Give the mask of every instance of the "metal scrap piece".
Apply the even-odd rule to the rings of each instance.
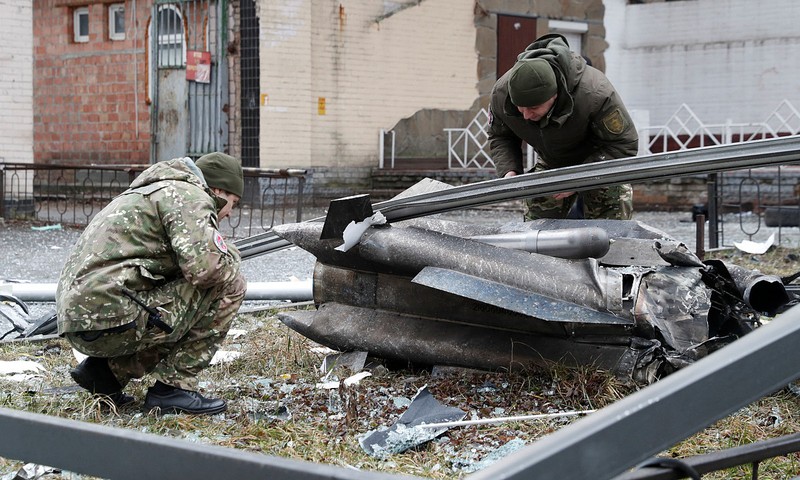
[[[408,408],[392,426],[386,429],[371,431],[359,439],[359,443],[366,453],[375,457],[384,458],[392,454],[400,453],[414,447],[430,441],[449,429],[445,427],[426,429],[413,428],[419,424],[455,421],[461,420],[466,417],[466,413],[457,408],[444,406],[436,400],[425,386],[417,392]]]

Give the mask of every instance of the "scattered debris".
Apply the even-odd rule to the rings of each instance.
[[[343,367],[347,368],[353,372],[359,372],[365,368],[368,353],[364,351],[356,351],[354,352],[337,353],[328,355],[324,358],[321,368],[322,372],[330,372],[338,367]]]
[[[62,228],[61,224],[52,224],[54,225],[36,226],[31,226],[31,230],[38,231],[60,230],[62,229]]]
[[[3,375],[6,379],[14,381],[24,381],[35,377],[38,373],[46,371],[38,362],[23,360],[18,360],[16,361],[0,361],[0,375]]]
[[[442,406],[430,393],[426,386],[422,386],[413,398],[408,408],[392,427],[372,431],[359,438],[359,443],[366,453],[377,458],[385,458],[393,454],[399,453],[432,440],[446,431],[447,427],[418,429],[413,427],[426,423],[457,421],[465,418],[466,413],[457,408]]]
[[[55,310],[48,311],[43,315],[35,319],[30,319],[30,310],[24,302],[15,296],[6,294],[0,294],[0,341],[5,341],[51,334],[57,332],[56,315]]]
[[[243,352],[235,351],[228,351],[218,350],[214,355],[209,363],[212,365],[222,363],[229,363],[235,360],[241,356]]]
[[[738,249],[746,253],[757,255],[761,255],[767,252],[774,243],[775,237],[774,232],[766,241],[762,242],[755,242],[748,240],[744,240],[740,242],[734,242],[734,246]]]
[[[525,446],[525,442],[518,438],[514,438],[505,444],[490,453],[477,462],[470,462],[460,468],[461,471],[467,473],[472,473],[483,469],[503,458]]]
[[[358,385],[361,380],[372,375],[370,372],[362,371],[343,380],[344,381],[333,380],[316,384],[316,387],[322,389],[335,389],[340,387],[340,385],[349,386]]]
[[[244,329],[238,329],[232,328],[228,330],[227,338],[234,339],[236,339],[245,335],[249,332],[248,331]]]
[[[51,467],[30,463],[26,464],[16,472],[5,475],[0,478],[0,480],[35,480],[43,477],[46,475],[58,473],[62,471]]]

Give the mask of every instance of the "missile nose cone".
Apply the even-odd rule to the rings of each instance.
[[[319,222],[303,222],[301,223],[294,223],[278,225],[272,228],[273,232],[282,238],[306,250],[310,251],[320,248],[322,244],[328,244],[333,242],[335,247],[337,240],[320,240],[320,236],[323,228],[323,223]]]

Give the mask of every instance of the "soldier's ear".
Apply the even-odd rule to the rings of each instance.
[[[217,212],[220,212],[227,204],[229,201],[218,194],[222,191],[219,189],[211,188],[212,196],[216,206]]]

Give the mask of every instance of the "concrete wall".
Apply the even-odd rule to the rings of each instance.
[[[390,129],[400,120],[422,109],[469,109],[477,95],[475,36],[472,7],[461,0],[430,0],[399,7],[400,2],[366,1],[293,0],[284,2],[261,1],[260,6],[262,95],[266,95],[261,118],[261,162],[264,167],[360,167],[378,165],[379,130]],[[324,101],[324,112],[320,110],[320,101]]]
[[[738,122],[762,122],[785,99],[800,109],[800,63],[797,56],[800,46],[800,32],[797,28],[797,21],[800,17],[800,3],[795,0],[774,0],[756,3],[749,0],[693,0],[627,5],[625,0],[604,0],[606,7],[606,25],[609,48],[606,54],[608,75],[623,97],[629,109],[649,111],[650,123],[654,125],[662,124],[685,103],[706,123],[723,123],[728,119]]]
[[[0,111],[4,112],[0,119],[0,162],[17,163],[33,163],[33,69],[33,48],[32,9],[30,0],[0,0],[0,16],[3,20],[4,27],[0,31],[0,45],[3,45],[3,51],[0,55]]]

